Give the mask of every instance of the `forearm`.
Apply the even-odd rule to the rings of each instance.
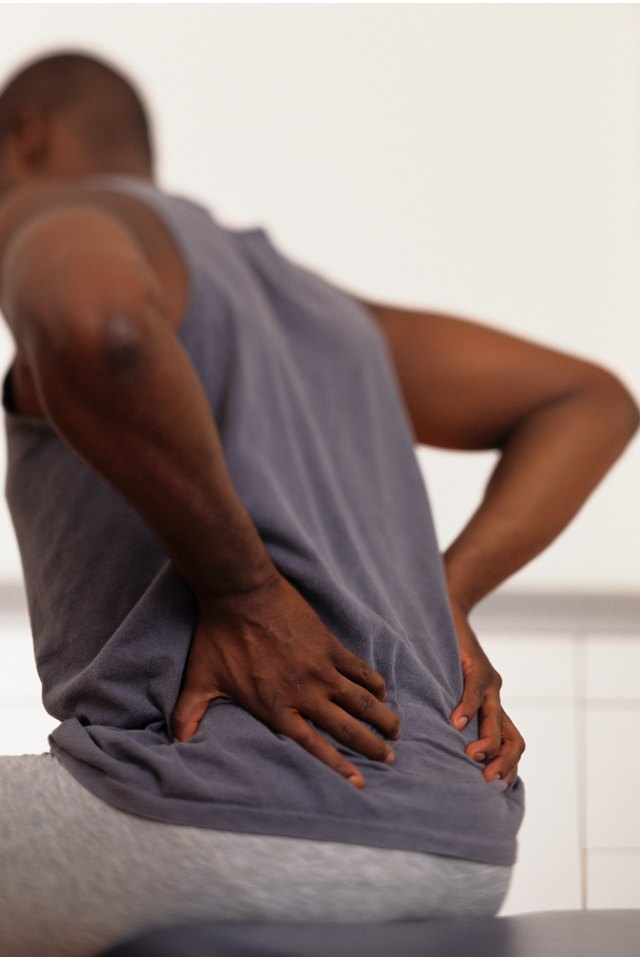
[[[137,510],[200,599],[250,590],[270,580],[276,572],[252,522],[233,487],[209,405],[193,367],[176,334],[168,307],[169,296],[133,234],[111,213],[79,201],[37,210],[12,232],[0,255],[1,307],[16,340],[18,369],[26,372],[37,403],[63,438]]]
[[[627,393],[614,378],[603,377],[532,412],[512,429],[502,445],[500,459],[491,477],[480,508],[444,554],[450,596],[467,612],[481,599],[539,553],[564,529],[626,445],[637,424],[637,410]]]
[[[66,441],[123,495],[154,531],[172,561],[202,600],[222,594],[249,591],[269,579],[275,571],[253,524],[236,493],[227,469],[217,430],[197,375],[173,330],[148,309],[132,319],[122,317],[98,334],[70,332],[58,346],[45,337],[35,337],[29,360],[39,397],[49,419]]]

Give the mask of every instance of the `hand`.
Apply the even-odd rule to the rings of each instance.
[[[370,759],[390,763],[395,759],[392,747],[358,720],[374,725],[385,737],[395,739],[399,734],[399,719],[382,702],[386,697],[385,681],[372,667],[345,647],[324,625],[309,605],[285,578],[278,575],[264,587],[250,593],[223,597],[201,604],[199,618],[185,668],[182,689],[172,715],[174,738],[186,742],[194,735],[210,701],[219,697],[231,698],[277,733],[285,734],[360,789],[365,784],[361,772],[309,724],[310,720],[344,745]]]
[[[483,775],[487,781],[502,779],[509,783],[513,782],[517,774],[517,764],[525,748],[525,742],[517,729],[502,707],[500,699],[501,678],[486,656],[461,607],[452,601],[452,609],[458,640],[464,683],[462,699],[451,715],[451,721],[457,730],[462,730],[473,716],[478,712],[479,728],[479,738],[467,746],[465,753],[481,764],[486,762]]]

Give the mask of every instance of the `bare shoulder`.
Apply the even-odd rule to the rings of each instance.
[[[61,184],[57,182],[31,185],[14,190],[0,202],[0,293],[5,319],[13,332],[16,348],[12,382],[14,407],[18,412],[33,416],[44,415],[26,359],[22,326],[12,315],[15,311],[4,309],[11,300],[10,292],[28,293],[28,297],[53,302],[58,300],[51,292],[62,283],[68,300],[74,293],[85,303],[101,295],[110,296],[124,287],[134,295],[137,288],[152,288],[154,299],[167,321],[176,329],[182,321],[186,308],[189,287],[187,269],[168,230],[153,211],[135,198],[112,191],[90,189],[80,184]]]
[[[168,316],[175,327],[179,326],[185,312],[188,296],[188,273],[181,254],[163,222],[150,207],[130,195],[79,183],[62,184],[58,181],[31,185],[17,189],[0,202],[0,265],[17,235],[35,225],[41,226],[46,222],[54,234],[77,244],[99,237],[113,251],[136,253],[149,267],[160,287]]]

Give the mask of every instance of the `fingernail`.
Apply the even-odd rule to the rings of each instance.
[[[393,749],[389,749],[385,758],[384,762],[388,764],[392,764],[395,760],[396,759],[396,755]]]
[[[361,778],[355,774],[348,777],[348,782],[352,784],[356,788],[360,789],[362,786]]]
[[[502,778],[502,776],[500,773],[496,773],[495,775],[494,773],[493,779],[494,781],[503,779]]]
[[[482,762],[486,760],[486,754],[481,752],[475,754],[475,760],[479,762]]]
[[[457,729],[460,730],[466,726],[468,722],[468,718],[465,716],[457,719],[454,724]]]

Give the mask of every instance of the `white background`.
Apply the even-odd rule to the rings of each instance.
[[[640,12],[637,5],[429,5],[5,4],[0,7],[0,76],[30,57],[60,47],[81,47],[115,60],[143,86],[157,120],[161,182],[203,200],[229,225],[263,224],[286,252],[353,290],[379,299],[457,312],[592,358],[614,369],[633,389],[640,367]],[[640,443],[624,456],[566,535],[510,583],[530,590],[636,590],[640,565],[640,513],[636,497]],[[463,522],[480,495],[493,456],[427,453],[423,456],[441,538],[445,542]],[[18,579],[20,567],[5,514],[0,516],[0,579]],[[6,336],[0,343],[0,360],[5,366],[11,351]]]
[[[144,87],[157,121],[161,182],[202,200],[229,225],[264,224],[284,250],[354,291],[390,301],[457,312],[601,361],[637,389],[640,360],[640,10],[637,5],[85,5],[0,5],[0,80],[28,57],[61,47],[80,46],[117,61]],[[536,635],[510,631],[482,639],[503,676],[507,706],[529,741],[521,768],[527,786],[528,812],[520,837],[521,853],[505,912],[575,908],[640,907],[640,834],[637,820],[640,768],[635,740],[640,715],[638,635]],[[524,590],[638,591],[640,512],[636,495],[640,450],[636,441],[564,536],[509,584]],[[54,721],[41,709],[25,611],[0,608],[0,754],[43,751]],[[459,455],[421,451],[443,542],[459,527],[479,497],[493,455]],[[0,513],[0,584],[19,578],[19,566],[7,518]],[[10,359],[9,339],[0,333],[0,366]]]

